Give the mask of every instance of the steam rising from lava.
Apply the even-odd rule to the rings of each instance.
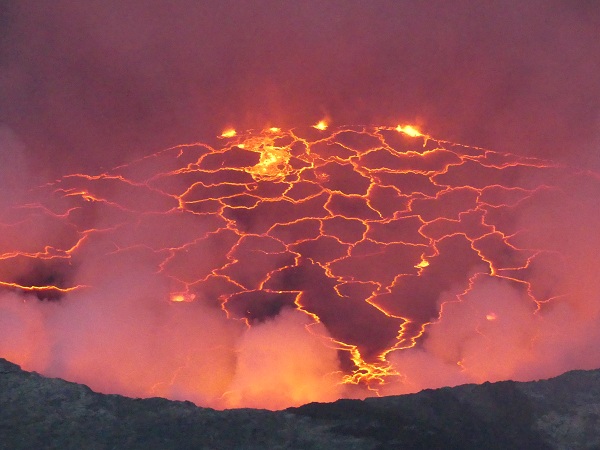
[[[600,184],[598,174],[563,167],[548,161],[465,146],[427,136],[412,127],[328,127],[323,125],[289,130],[269,128],[259,132],[225,133],[216,147],[201,143],[176,146],[97,175],[74,174],[14,197],[17,202],[2,209],[0,249],[0,354],[27,369],[84,383],[97,390],[139,396],[164,396],[219,408],[243,406],[278,408],[319,400],[410,392],[428,387],[511,378],[522,380],[551,376],[568,369],[600,367],[599,328],[597,206]]]

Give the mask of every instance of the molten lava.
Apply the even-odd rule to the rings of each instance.
[[[3,327],[0,354],[30,369],[86,383],[99,390],[136,395],[163,395],[218,407],[257,406],[277,408],[309,401],[401,392],[465,381],[532,376],[524,367],[533,360],[545,332],[555,324],[552,314],[570,303],[572,284],[547,271],[549,259],[568,265],[570,256],[529,218],[547,216],[545,205],[569,201],[569,186],[582,179],[596,187],[595,175],[564,169],[550,162],[437,140],[411,126],[330,128],[323,120],[311,127],[286,131],[273,127],[257,133],[224,130],[218,149],[202,143],[177,146],[98,175],[72,174],[31,193],[33,202],[10,209],[3,220],[0,254],[0,323]]]

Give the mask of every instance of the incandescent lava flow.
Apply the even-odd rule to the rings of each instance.
[[[568,169],[547,161],[461,145],[427,136],[410,126],[329,128],[324,120],[313,126],[286,131],[276,128],[244,133],[226,130],[215,147],[200,143],[176,146],[98,175],[73,174],[29,192],[32,201],[5,209],[0,227],[0,355],[29,369],[83,383],[103,392],[185,399],[213,407],[257,406],[275,409],[317,400],[412,392],[422,388],[508,378],[527,379],[600,364],[595,344],[598,334],[596,204],[599,181],[593,172]]]

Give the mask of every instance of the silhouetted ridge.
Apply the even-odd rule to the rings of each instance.
[[[274,448],[283,449],[499,449],[516,448],[539,449],[588,449],[600,447],[600,370],[569,372],[553,379],[523,383],[509,381],[423,391],[416,394],[360,400],[339,400],[333,403],[313,403],[276,412],[248,409],[219,411],[197,407],[189,402],[178,402],[158,398],[138,399],[99,394],[82,385],[23,371],[16,365],[0,358],[0,449],[78,449],[83,448],[106,449],[229,449],[233,448],[254,449]]]

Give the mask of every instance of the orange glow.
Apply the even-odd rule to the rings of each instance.
[[[171,301],[176,303],[181,302],[190,302],[194,301],[195,297],[195,295],[194,294],[180,293],[176,293],[171,295],[170,299]]]
[[[328,128],[328,124],[326,120],[322,120],[317,123],[318,124],[313,125],[313,128],[323,131],[327,129]]]
[[[418,268],[424,268],[429,266],[429,262],[427,260],[423,259],[418,264],[413,267]]]
[[[411,137],[416,137],[423,136],[423,134],[413,126],[409,125],[404,126],[398,125],[396,128],[397,131],[405,134]]]
[[[569,182],[585,176],[577,174],[559,186],[556,164],[433,139],[410,125],[330,128],[324,121],[288,130],[272,127],[256,132],[223,131],[219,146],[187,144],[162,151],[98,175],[72,174],[35,191],[39,197],[9,212],[0,223],[0,290],[12,303],[1,304],[13,322],[0,330],[0,355],[9,355],[43,373],[54,359],[67,362],[62,375],[104,391],[143,396],[160,395],[220,408],[244,406],[279,408],[311,401],[392,393],[431,386],[440,381],[431,374],[450,374],[448,383],[473,381],[492,373],[481,355],[494,354],[497,373],[506,373],[499,355],[509,359],[513,349],[496,343],[512,322],[536,324],[513,333],[513,346],[520,349],[544,341],[533,332],[547,305],[569,297],[568,289],[548,283],[544,261],[564,258],[559,249],[551,248],[520,221],[524,213],[565,192]],[[54,355],[49,342],[63,339],[65,354]]]
[[[233,137],[237,135],[237,133],[235,129],[229,128],[231,129],[228,129],[224,130],[220,136],[224,138],[229,138]]]
[[[260,153],[260,157],[259,162],[255,165],[244,170],[252,175],[255,180],[274,180],[284,177],[291,170],[288,163],[290,158],[290,149],[285,146],[281,147],[275,145],[273,139],[266,137],[260,139],[250,138],[236,146],[252,152]]]

